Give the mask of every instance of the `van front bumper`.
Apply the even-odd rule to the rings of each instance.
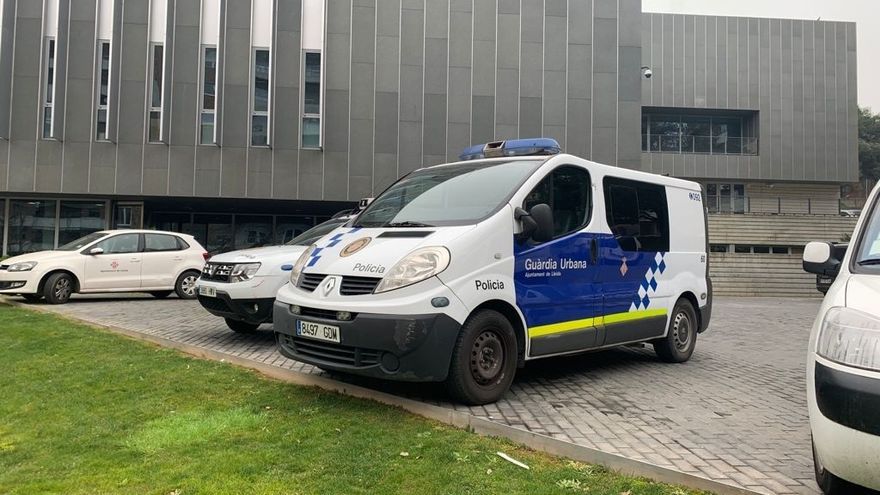
[[[290,305],[276,301],[274,308],[274,329],[279,350],[284,356],[325,369],[371,377],[401,381],[426,382],[436,382],[446,380],[453,348],[462,325],[446,314],[400,315],[363,313],[353,314],[351,321],[340,321],[334,317],[333,311],[302,309],[301,314],[293,314],[290,310]],[[296,320],[332,325],[339,328],[340,340],[338,344],[296,335]]]

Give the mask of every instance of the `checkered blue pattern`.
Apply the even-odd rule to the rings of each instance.
[[[336,246],[338,244],[342,241],[344,236],[355,233],[361,230],[363,227],[355,227],[346,232],[338,233],[330,237],[327,244],[321,247],[317,247],[311,254],[306,267],[311,267],[315,265],[321,257],[321,252],[325,249]]]
[[[639,286],[637,294],[634,295],[630,311],[648,309],[651,302],[651,297],[655,294],[660,282],[660,278],[667,268],[665,261],[665,253],[661,252],[657,252],[642,281]]]

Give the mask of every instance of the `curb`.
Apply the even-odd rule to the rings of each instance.
[[[582,462],[601,465],[623,474],[647,478],[657,481],[715,493],[719,495],[760,495],[764,493],[697,476],[672,469],[583,446],[526,430],[498,423],[466,413],[323,377],[285,369],[244,358],[116,326],[97,323],[81,317],[65,315],[37,306],[0,298],[0,305],[6,305],[53,315],[138,340],[173,349],[198,358],[224,362],[254,370],[266,376],[288,383],[331,391],[354,397],[366,399],[401,408],[411,413],[449,425],[475,432],[479,435],[501,437],[532,449]]]

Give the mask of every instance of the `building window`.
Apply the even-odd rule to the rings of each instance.
[[[652,109],[643,109],[642,120],[642,151],[646,152],[757,155],[758,151],[757,126],[757,112],[749,111],[738,111],[731,113],[716,111],[702,115],[695,115],[678,113],[673,109]]]
[[[45,65],[44,71],[45,77],[43,107],[43,115],[42,138],[47,139],[54,137],[54,100],[55,66],[55,38],[47,38],[46,42]]]
[[[270,77],[270,51],[266,49],[255,49],[254,54],[253,79],[254,84],[251,123],[251,146],[269,146],[269,123],[270,89],[269,85]]]
[[[217,51],[216,47],[204,46],[202,54],[202,74],[201,97],[200,132],[200,144],[216,144],[216,71]]]
[[[62,201],[60,207],[59,230],[59,245],[64,245],[90,233],[105,229],[107,221],[106,212],[106,206],[105,202],[83,201]]]
[[[747,210],[744,184],[708,183],[706,186],[706,195],[707,207],[710,213],[743,213]]]
[[[98,67],[99,73],[98,103],[96,125],[96,140],[103,141],[108,140],[108,113],[110,93],[109,77],[110,73],[110,67],[111,45],[109,41],[98,41],[98,47],[99,63]]]
[[[53,249],[55,246],[56,200],[11,200],[10,204],[8,234],[8,254],[13,255]]]
[[[301,147],[306,148],[320,148],[322,144],[321,135],[321,52],[305,52],[303,61],[303,101],[301,137]]]
[[[164,122],[163,122],[164,82],[164,47],[160,44],[153,44],[151,50],[151,59],[150,63],[151,69],[150,101],[149,114],[149,142],[162,142],[163,130]]]
[[[241,215],[236,215],[235,220],[234,249],[242,249],[256,247],[261,247],[272,243],[274,235],[273,219],[271,216]]]

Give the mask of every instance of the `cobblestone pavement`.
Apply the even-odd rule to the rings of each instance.
[[[337,377],[363,385],[464,411],[505,424],[764,493],[819,493],[813,480],[805,389],[805,360],[809,329],[818,310],[818,299],[728,298],[717,300],[710,329],[699,337],[695,356],[684,365],[661,364],[649,348],[631,348],[532,362],[518,372],[513,388],[502,401],[492,405],[470,408],[449,403],[442,387],[392,383]],[[80,296],[65,306],[43,306],[56,312],[203,347],[306,373],[323,373],[313,367],[284,358],[276,352],[270,326],[252,335],[240,335],[227,330],[222,320],[206,313],[196,301],[160,300],[140,296],[112,297]]]

